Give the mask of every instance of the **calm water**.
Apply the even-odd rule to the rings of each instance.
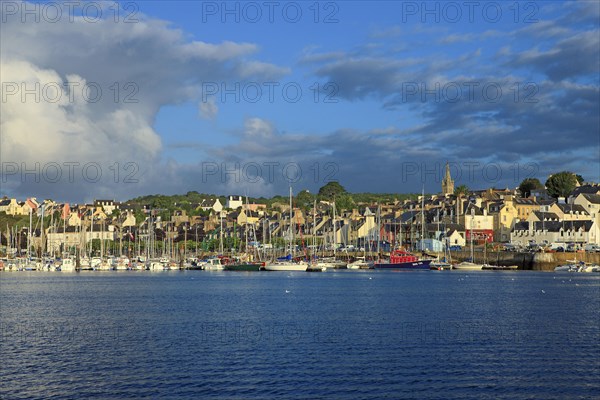
[[[251,273],[188,271],[174,272],[1,273],[0,277],[1,345],[0,398],[4,399],[223,398],[376,398],[507,398],[598,398],[600,391],[600,275],[523,272],[436,272],[347,271],[319,273]]]

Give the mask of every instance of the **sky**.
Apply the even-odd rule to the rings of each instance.
[[[497,2],[295,1],[219,2],[205,1],[102,1],[38,2],[1,1],[0,18],[0,195],[20,198],[33,197],[75,202],[105,199],[123,200],[150,194],[183,194],[189,191],[226,195],[271,196],[306,189],[315,192],[329,181],[338,181],[350,192],[407,193],[440,192],[446,162],[457,184],[473,189],[517,187],[524,178],[535,177],[544,182],[550,174],[568,169],[595,183],[600,179],[600,2]]]

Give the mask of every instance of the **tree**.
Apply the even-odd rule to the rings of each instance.
[[[532,190],[540,189],[544,188],[540,181],[536,178],[525,178],[521,183],[518,188],[520,192],[522,197],[529,197],[531,193]]]
[[[467,195],[469,193],[469,189],[468,188],[466,185],[461,185],[457,187],[456,186],[454,193],[457,196],[463,195]]]
[[[581,186],[584,182],[584,178],[579,174],[574,175],[576,176],[577,181]]]
[[[335,198],[335,203],[337,212],[340,212],[348,210],[352,210],[353,207],[354,209],[355,204],[354,200],[352,198],[349,194],[341,194]]]
[[[333,181],[328,183],[319,189],[318,196],[323,199],[328,200],[333,200],[337,196],[347,193],[344,187],[336,181]]]
[[[569,171],[563,171],[556,174],[551,175],[548,179],[545,184],[549,195],[555,198],[562,197],[568,197],[575,188],[577,184],[577,179],[575,174]]]
[[[309,209],[313,207],[313,202],[315,198],[315,196],[311,194],[308,190],[302,190],[297,194],[296,199],[296,205],[302,209],[307,210],[305,209]]]

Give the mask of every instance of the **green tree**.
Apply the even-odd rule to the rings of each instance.
[[[518,188],[521,194],[521,196],[525,197],[529,197],[531,193],[532,190],[540,189],[544,188],[541,182],[536,178],[525,178],[521,183]]]
[[[461,185],[457,187],[456,186],[454,193],[457,196],[463,195],[467,195],[469,193],[469,189],[468,188],[466,185]]]
[[[584,178],[579,174],[574,175],[576,176],[577,181],[580,185],[584,183]]]
[[[333,181],[328,183],[319,189],[318,196],[323,199],[328,200],[333,200],[337,196],[347,193],[344,187],[336,181]]]
[[[575,174],[569,171],[563,171],[556,174],[551,175],[548,179],[545,184],[549,195],[555,198],[562,197],[568,197],[570,193],[574,190],[577,184],[577,179]]]
[[[135,210],[134,213],[136,221],[136,225],[140,225],[141,224],[145,221],[146,217],[146,215],[140,210]]]
[[[348,194],[341,194],[335,198],[335,201],[336,209],[338,213],[343,211],[350,210],[355,207],[355,203],[352,197]]]
[[[312,208],[315,197],[313,194],[312,194],[307,190],[301,190],[297,195],[295,201],[296,199],[296,205],[302,209],[306,210]]]

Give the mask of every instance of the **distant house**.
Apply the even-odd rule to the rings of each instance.
[[[24,215],[23,209],[14,198],[10,199],[6,197],[1,200],[0,201],[0,212],[4,212],[8,215]]]
[[[596,222],[600,227],[600,194],[581,193],[574,200],[574,204],[582,207],[588,214],[590,218]]]
[[[487,210],[479,207],[473,203],[469,203],[465,210],[465,214],[460,217],[460,222],[465,228],[466,236],[466,240],[470,241],[472,235],[475,242],[481,242],[485,241],[489,243],[493,242],[494,226],[494,219],[493,215],[488,215]]]
[[[582,245],[586,243],[594,243],[598,244],[600,231],[597,224],[593,221],[549,221],[545,220],[535,222],[523,221],[516,224],[511,235],[511,243],[525,246],[531,243],[541,244],[560,243],[576,243]]]
[[[569,197],[569,203],[572,203],[574,199],[578,197],[581,194],[600,194],[600,184],[594,183],[587,183],[576,187],[571,193]]]
[[[237,216],[237,224],[239,225],[243,225],[247,224],[256,225],[260,219],[260,216],[258,212],[252,211],[241,211]]]
[[[580,204],[575,204],[555,203],[548,207],[548,211],[558,215],[559,219],[564,220],[588,220],[592,219],[590,215],[584,207]]]
[[[227,199],[225,207],[234,210],[243,206],[243,200],[241,196],[234,196],[230,195]]]
[[[219,199],[209,198],[210,199],[205,199],[200,203],[196,209],[200,209],[204,211],[214,210],[216,213],[220,213],[223,209],[223,206]]]
[[[458,229],[454,228],[449,230],[446,234],[447,240],[449,246],[457,245],[463,247],[461,246],[465,246],[466,242],[464,234]]]
[[[113,200],[94,200],[94,205],[97,209],[101,208],[106,215],[110,215],[115,209],[119,209],[119,203],[118,203]]]

